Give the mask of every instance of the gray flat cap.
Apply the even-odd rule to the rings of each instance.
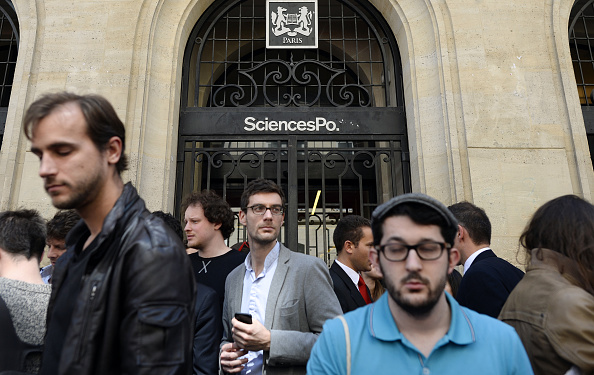
[[[448,224],[455,230],[457,230],[458,221],[448,208],[442,203],[436,199],[421,193],[409,193],[407,194],[399,195],[382,204],[375,209],[372,215],[372,222],[377,221],[383,221],[387,213],[393,208],[401,204],[408,203],[416,203],[424,205],[434,210],[445,219]]]

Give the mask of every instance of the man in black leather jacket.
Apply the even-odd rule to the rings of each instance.
[[[67,253],[58,260],[53,276],[53,288],[49,307],[46,346],[42,362],[41,374],[189,374],[192,364],[192,339],[195,291],[193,274],[182,243],[162,221],[149,213],[132,185],[123,183],[120,174],[127,167],[124,152],[125,130],[114,109],[104,98],[92,95],[80,96],[68,92],[41,96],[26,112],[24,122],[26,135],[31,141],[31,151],[41,159],[39,173],[54,206],[61,209],[74,208],[82,219],[67,236]]]

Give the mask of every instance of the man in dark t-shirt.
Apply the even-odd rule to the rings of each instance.
[[[226,245],[225,240],[234,232],[234,216],[227,202],[212,191],[205,190],[200,193],[193,193],[186,198],[183,205],[185,231],[187,239],[188,253],[195,272],[196,281],[215,290],[218,296],[221,310],[223,308],[225,281],[228,274],[245,260],[246,254],[232,249]]]

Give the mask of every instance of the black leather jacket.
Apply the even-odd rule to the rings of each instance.
[[[127,183],[119,199],[104,221],[102,232],[97,236],[98,245],[91,250],[89,262],[76,301],[60,359],[59,374],[190,374],[192,366],[192,340],[195,293],[195,283],[191,266],[184,248],[178,237],[159,219],[152,216],[132,185]],[[68,251],[54,272],[52,294],[49,305],[51,312],[78,238],[90,235],[82,219],[67,236]],[[48,327],[52,322],[48,313]]]

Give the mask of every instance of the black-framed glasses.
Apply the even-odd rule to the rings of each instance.
[[[252,209],[252,212],[257,215],[264,215],[268,209],[269,211],[270,209],[271,214],[276,216],[281,215],[284,213],[284,207],[281,205],[274,205],[270,207],[266,207],[265,205],[261,204],[257,204],[252,206],[246,207],[246,209]]]
[[[400,243],[391,243],[375,246],[375,247],[378,252],[383,252],[387,260],[395,262],[398,262],[406,260],[410,251],[414,249],[421,260],[434,260],[438,259],[446,248],[449,249],[451,245],[441,242],[428,241],[412,245],[407,245]]]

